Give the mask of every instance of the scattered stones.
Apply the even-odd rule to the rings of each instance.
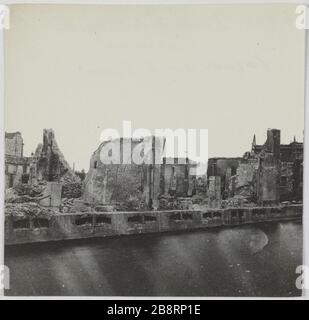
[[[159,205],[158,210],[193,210],[194,206],[193,203],[192,198],[180,198],[168,196],[161,196],[159,200]],[[197,207],[199,203],[195,203],[195,207]]]
[[[49,218],[56,213],[58,212],[54,210],[53,209],[41,207],[38,203],[34,202],[29,202],[27,203],[7,203],[5,206],[5,215],[10,216],[12,216],[14,220],[18,220],[23,219],[27,217],[42,217]]]
[[[115,211],[143,211],[151,209],[147,206],[145,200],[137,198],[132,198],[124,202],[120,202],[113,204],[113,206],[115,209]]]
[[[5,190],[5,201],[8,202],[13,202],[17,199],[18,199],[19,196],[17,191],[13,188],[10,188]]]
[[[35,153],[31,170],[32,174],[31,180],[44,181],[49,181],[60,182],[64,184],[64,185],[70,183],[81,182],[80,178],[76,175],[67,162],[64,157],[56,141],[54,131],[51,129],[44,129],[43,134],[43,144],[39,145]]]
[[[81,182],[67,182],[63,184],[62,191],[62,198],[80,198],[82,195],[82,186]]]
[[[115,210],[114,206],[108,205],[103,205],[99,206],[96,206],[94,209],[94,211],[99,212],[111,212],[115,211]]]

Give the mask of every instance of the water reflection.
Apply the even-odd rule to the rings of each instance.
[[[11,247],[6,248],[6,264],[11,268],[11,289],[5,293],[11,295],[97,295],[120,296],[282,296],[300,295],[295,286],[295,270],[302,260],[302,224],[297,222],[272,223],[222,229],[216,229],[188,233],[168,234],[160,234],[102,239],[62,242]]]

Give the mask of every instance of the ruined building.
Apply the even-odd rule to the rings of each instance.
[[[83,182],[66,161],[56,141],[54,131],[45,129],[43,133],[43,140],[31,157],[23,157],[23,140],[20,132],[5,134],[5,167],[6,189],[12,188],[16,191],[16,187],[22,184],[30,187],[28,196],[33,197],[33,193],[43,194],[42,196],[54,194],[57,201],[52,201],[53,197],[41,199],[40,205],[53,206],[81,211],[78,206],[84,206],[86,210],[108,207],[113,211],[134,211],[150,209],[171,210],[176,206],[184,206],[203,205],[213,208],[248,205],[253,206],[263,206],[276,205],[280,202],[289,201],[302,201],[303,175],[303,144],[295,140],[287,145],[282,145],[280,129],[268,129],[266,142],[262,145],[258,145],[254,136],[251,150],[237,158],[211,158],[208,163],[207,178],[196,177],[195,170],[198,165],[187,158],[165,158],[165,139],[153,136],[136,139],[121,138],[103,142],[93,154],[90,161],[90,168]],[[37,191],[33,186],[39,186]]]
[[[13,133],[6,133],[5,138],[5,162],[6,190],[13,187],[15,188],[22,184],[32,186],[45,185],[49,182],[59,183],[62,185],[63,195],[72,198],[77,198],[81,196],[81,180],[72,170],[65,159],[57,144],[53,130],[49,129],[44,129],[43,134],[43,140],[42,144],[39,144],[34,154],[29,157],[23,157],[23,140],[21,135],[19,132]]]
[[[293,142],[288,145],[281,145],[280,130],[270,128],[267,132],[267,137],[266,142],[262,145],[257,145],[255,134],[253,139],[251,151],[246,153],[242,158],[215,158],[209,159],[208,168],[208,180],[214,180],[210,177],[219,177],[216,182],[218,191],[218,184],[220,184],[220,196],[223,200],[227,200],[239,197],[246,199],[246,201],[263,205],[275,204],[281,201],[290,201],[294,200],[298,201],[302,201],[303,162],[303,143],[296,142],[295,137]],[[213,185],[213,182],[209,183],[209,185]]]
[[[294,136],[294,141],[289,144],[285,145],[280,143],[280,132],[278,129],[277,136],[278,141],[274,142],[277,146],[277,150],[275,150],[276,157],[280,160],[280,164],[279,193],[281,201],[290,200],[301,200],[303,195],[302,193],[303,189],[303,143],[297,142]],[[254,135],[252,146],[252,152],[257,155],[261,154],[263,150],[263,145],[256,145],[256,140]]]
[[[134,209],[158,208],[158,200],[160,196],[187,196],[193,192],[193,178],[190,174],[190,167],[194,165],[187,159],[180,159],[162,158],[165,144],[165,140],[157,137],[147,137],[139,139],[122,138],[102,143],[99,147],[93,154],[90,161],[90,167],[83,185],[83,196],[84,200],[90,203],[105,204],[114,204],[121,203],[125,204],[134,203],[139,207]],[[102,155],[102,150],[108,143],[112,143],[118,147],[120,156],[120,163],[106,163],[104,157],[108,157],[108,155]],[[143,156],[147,161],[138,164],[132,160],[133,154],[133,150],[139,150]],[[145,153],[145,143],[150,143],[151,147]]]
[[[58,146],[53,129],[44,129],[43,134],[43,143],[39,144],[31,160],[30,173],[30,178],[32,183],[35,183],[39,181],[70,182],[77,182],[81,181],[73,171],[65,159],[61,151]]]
[[[5,136],[5,187],[8,188],[15,186],[21,183],[28,183],[29,180],[30,164],[31,159],[27,157],[24,157],[23,152],[23,140],[22,136],[20,132],[8,133],[6,131]]]
[[[257,160],[258,167],[257,168],[256,191],[258,204],[262,205],[273,204],[277,204],[280,200],[280,176],[281,172],[280,149],[280,130],[273,129],[267,131],[267,139],[261,151],[258,155],[253,158]]]

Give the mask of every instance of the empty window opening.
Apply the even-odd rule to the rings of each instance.
[[[212,217],[212,213],[211,212],[207,212],[203,214],[203,218],[206,219],[211,219]]]
[[[23,220],[14,221],[13,224],[13,228],[16,229],[30,229],[30,220],[28,219],[21,219]]]
[[[173,221],[181,220],[181,214],[179,213],[174,213],[170,216],[170,220],[175,220]]]
[[[231,217],[234,218],[238,217],[238,211],[237,210],[233,210],[232,212],[231,210]]]
[[[260,209],[253,209],[252,213],[254,214],[252,215],[259,215],[263,213]]]
[[[143,217],[139,215],[134,215],[136,216],[128,217],[128,222],[139,223],[143,223]]]
[[[75,221],[75,224],[79,226],[90,225],[92,225],[92,219],[93,221],[92,217],[82,217],[84,218],[80,218]]]
[[[244,214],[245,216],[244,210],[239,210],[239,218],[244,218]]]
[[[281,213],[281,209],[277,208],[271,208],[271,213],[274,214],[280,214]]]
[[[221,212],[214,212],[213,217],[217,219],[220,218],[221,219],[222,218],[221,214],[222,216]]]
[[[286,186],[287,184],[287,177],[285,176],[281,176],[280,181],[281,185]]]
[[[23,174],[22,175],[22,184],[27,184],[29,181],[29,176],[30,178],[29,174],[25,173]]]
[[[36,218],[38,219],[33,219],[33,227],[36,228],[49,228],[49,221],[48,219],[40,218]]]
[[[111,224],[111,217],[103,216],[97,216],[96,219],[96,224]]]
[[[155,216],[151,216],[145,215],[144,218],[145,223],[146,222],[150,222],[157,221],[156,217]]]
[[[192,213],[183,213],[182,216],[183,219],[186,220],[192,220],[193,218],[193,217]]]

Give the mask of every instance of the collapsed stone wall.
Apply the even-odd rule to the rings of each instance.
[[[105,165],[101,163],[97,163],[96,166],[92,165],[87,175],[83,185],[83,198],[86,202],[98,204],[133,202],[134,200],[142,202],[146,198],[142,196],[144,192],[143,187],[148,178],[146,176],[147,172],[144,166],[117,164]],[[96,163],[96,161],[92,161],[92,162]]]
[[[148,137],[139,139],[122,138],[104,142],[99,147],[93,154],[90,161],[90,167],[86,177],[83,183],[83,200],[92,204],[113,204],[116,210],[125,210],[129,211],[150,209],[148,208],[156,209],[160,206],[159,202],[160,196],[173,197],[186,196],[194,194],[195,184],[194,177],[190,174],[190,170],[195,164],[186,159],[183,162],[178,159],[169,159],[168,164],[166,158],[162,159],[164,144],[160,137]],[[151,154],[150,161],[138,163],[132,158],[135,154],[136,148],[145,156],[143,148],[139,146],[145,141],[151,141],[152,148],[148,148],[149,154]],[[120,150],[120,163],[106,161],[112,159],[112,152],[116,152]],[[111,149],[111,154],[106,152],[110,144],[116,149]]]
[[[37,148],[34,156],[35,166],[35,175],[38,180],[54,181],[61,182],[80,182],[80,178],[75,174],[65,159],[63,154],[58,146],[53,129],[44,129],[43,134],[43,144],[40,144]]]
[[[277,204],[280,200],[280,187],[281,165],[280,160],[276,157],[277,156],[273,153],[262,152],[259,157],[259,161],[260,165],[259,164],[258,179],[258,185],[257,192],[258,204],[262,205]]]
[[[196,194],[196,175],[192,174],[191,169],[197,165],[188,159],[179,158],[177,159],[170,159],[170,157],[167,161],[166,158],[161,166],[161,193],[166,196],[173,195],[171,196],[182,197],[191,196]]]
[[[254,139],[252,151],[245,154],[239,163],[236,174],[232,175],[231,168],[225,168],[224,184],[221,185],[223,191],[222,193],[225,206],[233,206],[239,203],[266,205],[276,204],[284,200],[296,200],[297,194],[300,194],[299,199],[302,199],[301,192],[302,170],[301,161],[295,161],[284,168],[282,166],[280,148],[280,130],[270,128],[267,132],[267,138],[265,144],[261,146],[257,146]],[[222,173],[218,168],[217,161],[212,161],[212,165],[209,166],[209,171],[214,172],[221,177]]]
[[[229,189],[229,195],[226,200],[232,206],[240,202],[250,205],[251,203],[260,204],[274,204],[279,202],[280,198],[280,177],[281,173],[280,166],[280,162],[272,153],[264,151],[258,155],[254,154],[247,155],[240,164],[235,175],[230,178]]]
[[[14,187],[22,183],[27,183],[29,178],[30,158],[23,156],[23,139],[21,133],[19,132],[10,133],[6,132],[5,135],[5,189],[9,188]]]
[[[62,189],[62,198],[79,198],[81,195],[81,183],[80,179],[69,166],[57,144],[53,130],[44,129],[43,134],[43,143],[39,144],[32,158],[29,159],[30,164],[29,175],[29,181],[25,184],[20,183],[12,188],[6,189],[5,202],[5,214],[19,218],[23,216],[36,215],[40,214],[45,215],[59,212],[61,200],[61,189]],[[51,203],[48,198],[50,183],[60,183],[63,188],[60,188],[58,205],[53,208],[48,209],[44,207],[44,202]]]
[[[236,173],[235,180],[231,186],[232,190],[231,194],[234,198],[234,196],[240,196],[249,201],[250,202],[256,202],[256,198],[257,194],[256,195],[257,181],[257,175],[259,164],[258,158],[254,158],[249,160],[242,162],[239,166]]]
[[[81,189],[82,191],[81,179],[76,175],[67,162],[57,143],[53,129],[44,129],[43,134],[43,143],[37,146],[30,169],[30,177],[32,185],[44,181],[48,181],[63,183],[62,196],[65,198],[77,198],[81,197]]]
[[[47,208],[41,205],[40,201],[44,198],[44,193],[46,189],[46,185],[45,181],[35,185],[23,184],[18,185],[13,188],[9,188],[5,190],[5,216],[12,216],[14,220],[20,220],[26,217],[41,217],[46,216],[47,218],[51,215],[60,212],[55,208]]]
[[[6,156],[10,156],[18,158],[22,158],[23,156],[23,140],[22,136],[20,132],[8,133],[6,131],[5,136],[5,154]]]
[[[149,163],[136,164],[132,158],[132,153],[135,147],[144,141],[141,139],[132,140],[128,138],[121,138],[112,141],[113,145],[121,149],[121,156],[120,163],[108,163],[108,161],[102,161],[102,151],[110,142],[103,142],[93,154],[90,161],[90,167],[83,184],[83,199],[92,204],[114,204],[118,211],[126,209],[130,211],[147,209],[151,205],[150,201],[158,198],[160,192],[161,176],[161,164],[147,164]],[[156,148],[149,152],[156,152],[161,148],[160,141],[156,141]],[[122,150],[127,150],[122,155]]]

